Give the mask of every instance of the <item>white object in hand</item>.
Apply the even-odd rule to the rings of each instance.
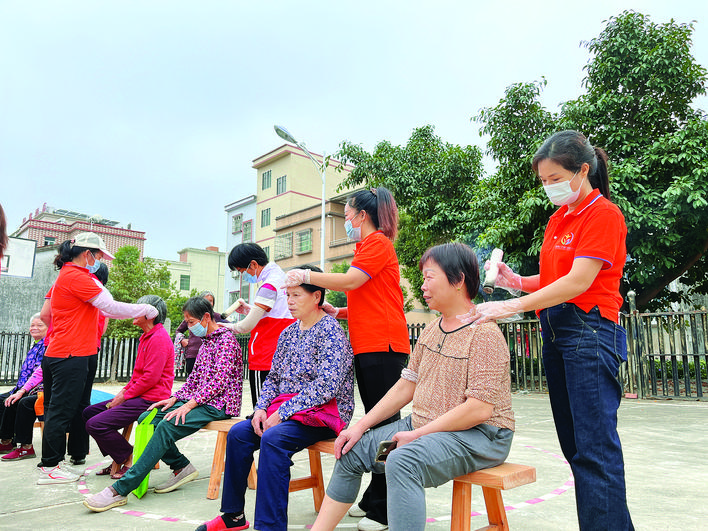
[[[227,317],[236,311],[241,305],[245,303],[244,299],[240,298],[236,301],[223,312],[222,317],[225,318]]]
[[[490,266],[486,273],[483,287],[483,291],[489,295],[493,292],[498,272],[498,264],[502,261],[503,255],[503,250],[496,248],[491,252],[490,262]]]

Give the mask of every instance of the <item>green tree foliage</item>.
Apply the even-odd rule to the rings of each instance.
[[[585,95],[564,104],[558,115],[550,114],[538,102],[539,91],[545,83],[513,85],[496,107],[482,110],[476,118],[483,124],[481,132],[491,135],[488,151],[499,163],[499,170],[480,189],[474,204],[474,223],[482,228],[480,240],[485,245],[503,245],[524,274],[532,273],[546,220],[552,208],[530,171],[530,159],[545,135],[563,129],[576,129],[585,133],[593,144],[607,149],[611,164],[612,198],[623,211],[628,225],[628,259],[622,291],[635,290],[639,308],[657,308],[681,296],[665,289],[669,283],[679,277],[697,293],[707,293],[708,207],[708,123],[704,114],[690,107],[695,97],[705,93],[706,69],[696,63],[690,52],[693,24],[654,24],[643,14],[625,12],[608,20],[600,36],[584,44],[593,55],[586,66]],[[487,221],[481,209],[488,204]],[[530,251],[523,257],[524,246]]]
[[[416,296],[422,301],[420,288],[422,281],[418,266],[418,262],[423,252],[430,246],[458,239],[466,233],[475,186],[482,176],[481,151],[475,146],[460,147],[443,142],[434,132],[434,128],[428,125],[415,129],[405,146],[395,146],[387,141],[380,142],[371,153],[366,152],[361,146],[346,142],[342,143],[336,156],[344,162],[354,164],[355,168],[341,185],[340,189],[361,186],[373,187],[384,186],[391,190],[399,207],[400,217],[399,234],[395,244],[403,275],[409,281]]]
[[[159,266],[153,259],[147,257],[141,262],[138,248],[131,246],[125,246],[117,250],[110,271],[107,287],[116,301],[135,303],[137,299],[145,295],[152,294],[162,297],[166,303],[173,328],[177,326],[182,320],[181,308],[186,300],[176,289],[174,283],[170,283],[170,274],[167,269],[166,265]],[[105,335],[122,338],[137,337],[143,332],[133,324],[131,319],[119,320],[111,319]]]
[[[340,291],[328,290],[328,291],[325,297],[325,300],[337,308],[347,307],[347,298],[345,293]],[[333,264],[331,270],[332,273],[346,273],[350,266],[347,262],[343,262],[341,263]]]

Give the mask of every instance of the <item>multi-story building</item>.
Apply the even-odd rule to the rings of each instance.
[[[250,195],[224,206],[227,215],[226,248],[226,256],[237,244],[253,242],[255,238],[254,231],[254,221],[256,217],[256,195]],[[225,306],[229,306],[239,298],[253,303],[250,285],[246,282],[242,282],[239,273],[229,271],[227,263],[225,274],[225,291],[224,296]]]
[[[192,290],[199,292],[206,290],[211,291],[215,297],[214,309],[218,312],[222,312],[224,308],[224,276],[226,268],[226,254],[219,251],[219,247],[209,247],[205,249],[186,248],[179,251],[179,261],[174,261],[155,259],[156,263],[166,265],[171,277],[171,281],[175,283],[177,288],[183,296],[189,296]]]
[[[317,219],[320,220],[322,193],[322,183],[320,174],[306,154],[298,147],[288,144],[284,144],[276,149],[253,160],[253,166],[257,171],[257,181],[255,229],[255,240],[266,252],[271,260],[278,261],[288,252],[288,242],[283,238],[276,241],[275,220],[280,216],[313,208],[317,211]],[[330,159],[325,174],[325,197],[329,198],[335,195],[337,187],[353,168],[351,165],[344,165],[334,159]],[[300,234],[303,246],[311,246],[311,252],[320,257],[320,226],[318,222],[311,232]],[[315,159],[322,163],[322,155],[312,154]]]
[[[21,225],[11,236],[28,239],[36,241],[38,247],[54,245],[73,238],[77,233],[89,231],[94,232],[102,237],[109,251],[114,254],[121,247],[130,245],[138,248],[142,260],[145,238],[145,232],[132,230],[130,226],[123,228],[119,226],[120,222],[107,219],[99,215],[88,215],[74,211],[53,208],[44,203],[41,209],[39,208],[24,219]]]

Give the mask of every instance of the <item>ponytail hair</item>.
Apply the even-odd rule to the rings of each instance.
[[[63,266],[65,264],[71,261],[85,251],[89,250],[93,253],[99,253],[99,249],[84,247],[73,245],[74,240],[66,240],[59,246],[58,253],[53,261],[56,270],[60,270]]]
[[[608,168],[607,164],[608,158],[607,153],[601,148],[593,147],[585,136],[578,131],[566,130],[554,134],[544,141],[533,157],[532,166],[534,172],[538,173],[538,164],[543,160],[551,160],[571,172],[579,172],[583,164],[589,164],[588,178],[593,189],[598,189],[605,198],[610,199],[610,192]]]
[[[361,190],[353,194],[348,198],[347,203],[351,208],[357,211],[364,210],[371,219],[375,227],[380,230],[391,240],[395,240],[398,229],[398,208],[391,192],[386,187],[379,187],[374,189]]]

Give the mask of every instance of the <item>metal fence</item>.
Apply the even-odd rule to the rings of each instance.
[[[625,393],[641,398],[705,400],[708,395],[708,375],[706,369],[708,358],[708,311],[638,313],[630,293],[630,314],[621,314],[621,323],[627,330],[628,362],[620,368],[620,377]],[[509,346],[512,391],[547,392],[547,388],[541,353],[542,342],[539,321],[534,319],[499,324]],[[117,381],[126,383],[130,378],[137,353],[138,339],[103,338],[95,382]],[[21,365],[32,344],[30,334],[0,333],[0,385],[11,385],[16,382]],[[248,335],[239,335],[238,340],[242,350],[245,378],[248,364]],[[411,348],[415,345],[424,328],[424,324],[408,325]],[[186,379],[185,371],[183,367],[175,372],[176,379]]]

